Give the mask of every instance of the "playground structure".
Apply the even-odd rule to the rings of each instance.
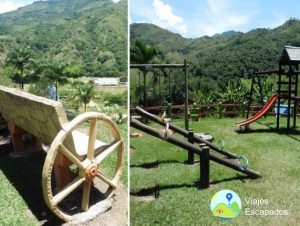
[[[274,104],[279,97],[279,96],[280,95],[276,94],[274,95],[273,95],[265,106],[256,114],[250,118],[248,118],[245,120],[244,121],[236,122],[237,125],[241,127],[242,126],[248,125],[253,122],[257,120],[267,113],[269,110]]]
[[[252,76],[252,80],[250,94],[247,111],[246,120],[235,123],[239,126],[247,126],[251,123],[255,121],[268,112],[269,109],[277,102],[276,109],[277,107],[276,116],[276,129],[279,129],[280,123],[280,118],[281,100],[287,100],[287,130],[290,130],[291,124],[291,118],[293,121],[292,127],[296,129],[297,111],[298,101],[300,100],[300,96],[298,96],[299,75],[300,73],[299,69],[300,59],[300,47],[285,46],[279,60],[279,70],[259,71],[254,71]],[[277,92],[268,102],[263,108],[262,110],[252,117],[250,119],[249,116],[250,108],[252,100],[253,94],[255,91],[254,87],[257,83],[259,92],[260,100],[262,106],[264,105],[263,100],[263,96],[261,82],[261,78],[268,76],[274,74],[278,74],[278,79],[277,83],[278,87]]]
[[[50,145],[44,164],[42,175],[42,182],[43,194],[45,202],[49,208],[56,216],[65,221],[71,221],[78,217],[77,213],[73,213],[74,207],[69,211],[61,207],[61,203],[70,199],[66,199],[72,192],[82,188],[82,194],[81,207],[77,207],[85,212],[82,213],[88,215],[93,207],[93,214],[97,214],[101,208],[101,203],[111,197],[117,187],[122,169],[123,141],[117,127],[108,117],[103,114],[94,112],[87,112],[80,115],[68,122],[65,111],[61,103],[11,88],[0,86],[0,111],[3,116],[8,122],[11,137],[15,152],[19,155],[25,155],[28,151],[32,151],[32,147],[28,148],[23,141],[24,136],[28,134],[34,137],[34,148],[39,149],[42,147],[41,142]],[[117,154],[114,175],[110,178],[104,175],[105,170],[103,168],[102,162],[114,153]],[[90,193],[96,179],[102,181],[104,185],[102,190],[97,189],[101,194],[101,200],[97,200],[96,204],[90,207]],[[98,124],[106,128],[111,136],[111,142],[98,140],[96,137]],[[90,126],[88,135],[77,129],[82,124]],[[75,165],[78,173],[71,173],[70,168],[71,165]]]
[[[169,69],[169,75],[168,73],[169,83],[169,100],[171,97],[171,93],[170,95],[171,89],[170,81],[171,75],[171,69],[183,69],[184,73],[185,91],[185,101],[184,105],[185,123],[185,128],[188,129],[189,127],[188,103],[188,65],[186,60],[185,59],[183,64],[130,64],[130,68],[133,69],[137,69],[143,73],[143,83],[144,81],[143,88],[144,88],[143,93],[143,100],[144,106],[142,107],[147,107],[146,103],[147,103],[146,81],[146,75],[151,71],[154,69],[158,69],[162,70],[165,69]]]
[[[248,160],[243,156],[235,155],[196,135],[194,132],[185,130],[172,124],[167,122],[159,117],[152,114],[146,111],[139,107],[136,107],[136,112],[143,117],[147,119],[157,123],[165,127],[164,132],[157,129],[152,128],[133,118],[131,118],[130,123],[131,127],[135,128],[153,136],[168,142],[181,148],[188,151],[188,164],[194,164],[194,154],[198,154],[200,157],[200,188],[209,188],[209,164],[211,160],[217,163],[225,166],[242,173],[253,179],[260,177],[259,173],[249,169],[248,166]],[[168,133],[168,129],[172,130],[177,133],[188,139],[188,141],[182,140]],[[224,157],[217,155],[214,153],[210,153],[210,149],[224,156]],[[242,161],[246,161],[243,166]],[[237,163],[233,161],[237,159]]]

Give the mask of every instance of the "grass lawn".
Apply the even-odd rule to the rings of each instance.
[[[46,206],[42,201],[43,201],[41,182],[41,172],[39,175],[34,169],[42,171],[42,165],[38,164],[43,156],[35,156],[28,161],[26,161],[19,159],[12,159],[4,156],[0,156],[0,204],[0,225],[38,225],[38,218],[44,214],[49,212]],[[37,180],[40,180],[40,185],[37,185]],[[34,215],[30,212],[34,212],[37,216]],[[46,211],[42,211],[41,206]]]
[[[275,117],[261,118],[258,123],[251,125],[252,132],[246,133],[237,133],[238,129],[233,123],[243,119],[218,119],[208,118],[202,119],[198,122],[191,122],[190,126],[196,132],[209,132],[215,139],[215,144],[219,140],[225,141],[225,149],[237,154],[242,154],[250,160],[250,168],[261,173],[262,178],[254,180],[238,177],[239,173],[216,163],[210,162],[210,177],[211,185],[209,189],[201,190],[196,187],[199,181],[199,164],[191,165],[183,164],[187,159],[187,152],[166,142],[145,134],[140,138],[131,138],[131,147],[135,148],[130,157],[131,174],[130,194],[130,215],[132,225],[219,225],[224,223],[214,217],[210,210],[210,201],[213,195],[220,190],[225,189],[233,190],[241,197],[242,205],[242,212],[238,217],[226,223],[228,225],[300,225],[300,216],[299,205],[300,195],[299,191],[300,183],[299,177],[300,173],[300,129],[288,135],[283,132],[276,133],[269,128],[275,127]],[[288,210],[288,216],[246,216],[244,211],[246,207],[255,210],[274,210],[279,209]],[[244,198],[268,199],[268,205],[255,206],[246,203]],[[150,198],[157,189],[159,185],[159,199]],[[176,121],[172,122],[184,128],[183,121]],[[281,121],[282,128],[286,125],[284,117]],[[132,128],[131,132],[136,131]]]

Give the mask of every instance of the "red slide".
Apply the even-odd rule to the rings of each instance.
[[[237,122],[235,123],[239,126],[242,126],[247,125],[257,120],[265,114],[267,113],[267,112],[273,105],[278,98],[279,96],[280,95],[276,94],[274,95],[273,95],[266,105],[256,114],[253,116],[243,121]]]

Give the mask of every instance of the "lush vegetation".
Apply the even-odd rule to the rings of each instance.
[[[25,89],[35,94],[63,102],[69,117],[72,118],[80,112],[82,103],[85,109],[100,111],[108,114],[118,122],[123,122],[126,114],[127,93],[121,86],[113,88],[108,92],[102,92],[102,87],[96,87],[92,84],[95,77],[108,76],[119,76],[124,82],[127,75],[127,1],[122,1],[115,3],[109,0],[78,0],[72,1],[68,0],[58,1],[39,1],[15,11],[0,15],[0,84],[15,87],[19,85],[21,89]],[[121,94],[115,90],[123,90]]]
[[[197,186],[199,182],[199,164],[191,165],[184,164],[187,159],[187,152],[182,149],[144,133],[142,138],[131,138],[131,147],[136,150],[131,153],[131,186],[130,190],[131,196],[130,206],[131,220],[131,225],[218,225],[223,224],[213,216],[210,210],[210,200],[216,192],[225,189],[235,190],[242,200],[242,212],[238,217],[227,224],[232,225],[275,225],[295,225],[299,224],[300,213],[298,209],[299,185],[299,176],[300,170],[298,162],[299,158],[299,143],[300,139],[299,130],[292,134],[287,135],[284,130],[276,133],[271,129],[276,127],[276,117],[269,117],[251,125],[252,133],[236,133],[234,122],[241,119],[216,119],[208,118],[202,119],[198,122],[191,122],[191,128],[197,132],[207,132],[213,136],[216,144],[222,139],[225,143],[225,149],[238,154],[246,156],[250,162],[250,168],[261,173],[263,178],[254,180],[246,179],[240,174],[228,168],[213,162],[210,163],[210,188],[205,190],[199,190]],[[279,216],[256,217],[245,215],[245,208],[255,209],[288,209],[289,215],[285,217]],[[254,206],[245,203],[245,198],[269,199],[269,205]],[[171,122],[184,127],[183,120]],[[285,121],[282,117],[282,127],[285,128]],[[153,123],[149,126],[157,127]],[[159,194],[157,200],[154,196]],[[131,132],[136,132],[133,128]]]
[[[151,24],[131,24],[131,46],[136,46],[136,40],[140,40],[150,47],[160,49],[164,54],[164,59],[160,62],[169,63],[182,63],[186,58],[189,65],[189,82],[190,102],[200,103],[217,102],[228,103],[233,94],[229,92],[224,97],[223,93],[235,87],[235,95],[240,96],[245,98],[239,98],[240,103],[248,99],[246,94],[250,91],[250,83],[249,79],[254,69],[265,70],[278,68],[278,61],[284,46],[289,45],[300,46],[300,21],[296,19],[291,19],[282,25],[273,29],[256,29],[246,33],[232,31],[210,37],[206,36],[194,39],[186,39],[179,35],[175,34]],[[172,70],[170,75],[171,79],[169,84],[168,72],[160,72],[161,84],[158,84],[154,71],[149,72],[147,78],[147,97],[148,105],[156,104],[154,105],[164,104],[169,101],[175,104],[182,104],[184,101],[183,97],[184,85],[184,74],[179,70]],[[142,104],[143,80],[136,70],[131,70],[131,92],[136,94],[131,97],[131,102],[132,106]],[[264,88],[271,88],[274,92],[274,78],[265,80]],[[269,96],[270,89],[266,90],[266,96]],[[135,58],[131,58],[131,63],[136,62]]]
[[[13,12],[5,13],[0,15],[0,42],[2,42],[5,48],[5,54],[8,55],[11,49],[30,48],[36,59],[40,59],[46,62],[53,62],[58,63],[62,61],[69,65],[71,71],[76,69],[81,75],[97,77],[127,75],[127,0],[114,3],[110,0],[63,0],[61,1],[51,0],[49,1],[37,1],[30,5],[19,9]],[[1,62],[3,57],[0,57]]]

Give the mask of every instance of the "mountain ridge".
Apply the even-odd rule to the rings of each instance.
[[[64,0],[60,1],[52,0],[50,1],[37,1],[30,5],[22,7],[12,12],[8,12],[0,15],[0,40],[5,46],[8,51],[14,48],[25,46],[30,46],[36,57],[57,62],[63,61],[70,64],[82,65],[84,75],[97,76],[119,76],[127,74],[127,1],[123,0],[115,4],[110,0]]]
[[[245,33],[241,32],[233,32],[229,35],[212,37],[207,36],[203,36],[199,38],[188,39],[181,36],[160,28],[156,25],[132,24],[130,29],[131,35],[131,44],[135,38],[141,39],[148,43],[157,46],[164,50],[167,62],[176,63],[182,63],[185,58],[191,66],[191,70],[193,75],[207,78],[219,81],[223,83],[229,80],[235,80],[242,77],[251,76],[253,69],[258,69],[263,70],[272,69],[277,67],[278,60],[285,45],[300,45],[300,21],[297,19],[290,19],[282,25],[272,29],[257,28]]]

